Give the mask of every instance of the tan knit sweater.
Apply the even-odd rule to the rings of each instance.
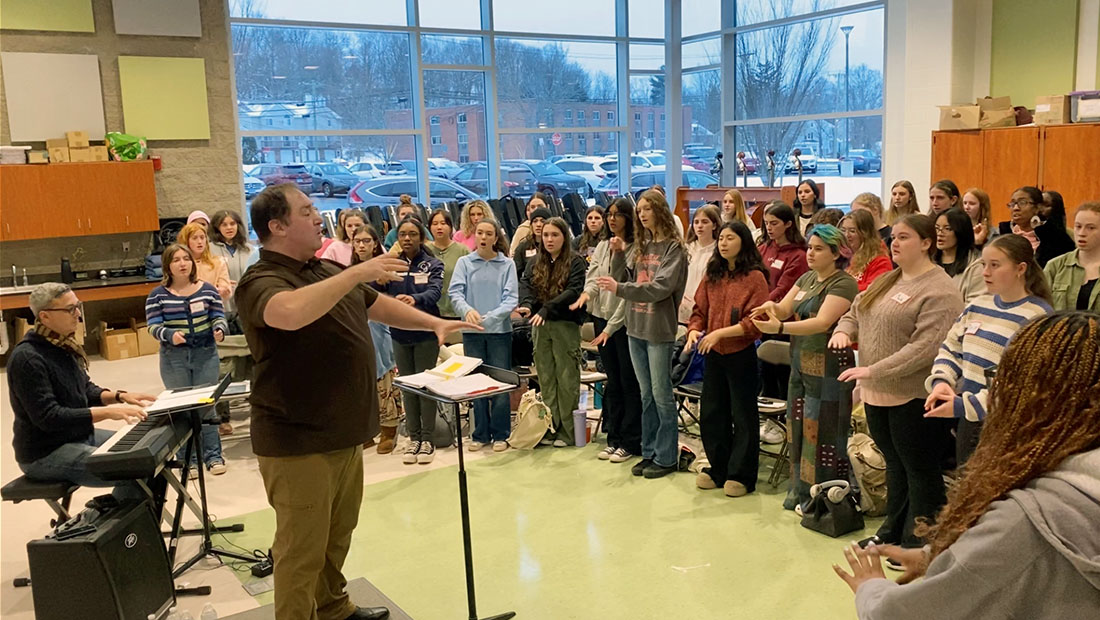
[[[950,277],[939,267],[910,280],[900,279],[868,309],[861,308],[866,291],[857,296],[848,312],[840,320],[834,332],[843,332],[859,345],[859,364],[870,369],[870,377],[861,381],[864,391],[892,396],[899,402],[928,397],[923,383],[930,373],[940,345],[954,322],[964,308],[962,296]]]

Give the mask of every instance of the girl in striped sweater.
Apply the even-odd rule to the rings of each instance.
[[[172,244],[163,252],[164,278],[162,284],[151,292],[146,301],[146,317],[149,331],[160,343],[160,374],[167,389],[183,388],[216,383],[218,379],[219,362],[215,343],[222,341],[227,330],[221,296],[215,287],[198,279],[196,262],[188,248],[179,244]],[[226,471],[217,425],[203,425],[203,460],[210,474],[219,475]],[[191,475],[197,478],[197,470],[191,469]]]
[[[958,318],[941,346],[926,384],[929,395],[925,403],[926,417],[951,418],[959,419],[956,437],[957,466],[961,467],[969,458],[977,444],[986,411],[990,374],[996,369],[1008,343],[1018,330],[1033,318],[1052,312],[1050,289],[1034,257],[1034,252],[1026,239],[1016,235],[996,236],[982,251],[984,262],[983,277],[989,293],[972,301]]]

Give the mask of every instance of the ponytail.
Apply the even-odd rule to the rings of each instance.
[[[1051,289],[1043,271],[1036,261],[1034,252],[1029,241],[1020,235],[1001,235],[990,241],[989,246],[1000,250],[1014,264],[1026,263],[1025,282],[1025,288],[1029,294],[1041,298],[1049,304],[1053,305]]]

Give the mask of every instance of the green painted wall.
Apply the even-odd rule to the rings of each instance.
[[[1068,93],[1075,89],[1076,49],[1079,14],[1079,0],[993,0],[991,91],[992,96],[1011,96],[1013,104],[1034,108],[1036,96]]]

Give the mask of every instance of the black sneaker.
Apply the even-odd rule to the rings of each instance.
[[[644,478],[651,479],[659,478],[677,471],[677,467],[674,466],[670,467],[666,467],[660,466],[655,463],[652,463],[644,468],[643,472]]]
[[[645,469],[653,464],[653,461],[650,459],[643,458],[640,462],[634,465],[631,469],[631,473],[635,476],[643,476]]]
[[[891,558],[886,558],[885,563],[886,568],[895,571],[900,572],[904,572],[904,568],[901,563]]]
[[[860,548],[865,548],[871,544],[878,546],[884,545],[885,543],[879,536],[875,535],[866,538],[861,540],[857,543]]]

